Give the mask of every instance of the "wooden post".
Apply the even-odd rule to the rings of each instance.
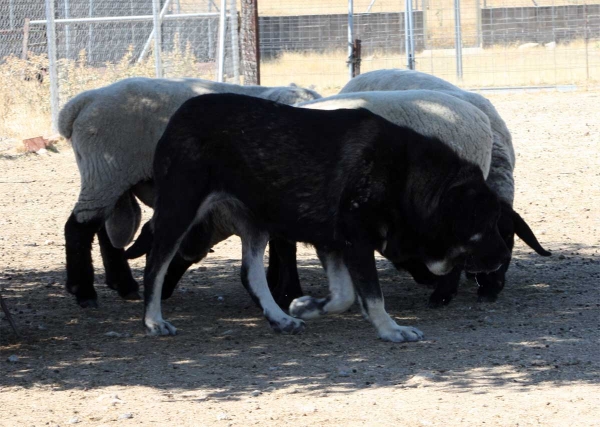
[[[258,15],[257,0],[241,0],[241,8],[242,20],[241,24],[242,40],[242,60],[244,84],[260,85],[260,59]]]
[[[29,18],[25,18],[23,29],[23,37],[22,50],[21,59],[26,60],[28,56],[28,43],[30,27],[30,20]]]
[[[356,77],[356,76],[360,75],[361,71],[360,69],[361,63],[361,40],[359,39],[355,39],[353,45],[353,63],[354,61],[353,73],[352,77]]]

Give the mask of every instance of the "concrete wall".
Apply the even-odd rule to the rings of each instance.
[[[483,47],[501,44],[519,44],[531,42],[542,43],[555,42],[559,43],[584,38],[587,29],[587,34],[590,39],[600,39],[600,4],[589,5],[526,7],[496,8],[485,8],[481,10],[482,35]]]

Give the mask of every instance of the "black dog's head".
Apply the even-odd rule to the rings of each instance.
[[[457,266],[473,273],[494,272],[510,259],[510,252],[499,232],[497,223],[501,212],[500,202],[498,198],[486,184],[481,171],[476,165],[460,162],[454,157],[455,165],[437,164],[433,172],[424,167],[417,170],[408,182],[406,195],[404,199],[402,213],[393,221],[398,227],[387,229],[382,254],[393,262],[400,263],[410,260],[418,260],[424,264],[431,273],[440,277],[449,273]]]
[[[514,246],[514,238],[515,234],[520,237],[523,241],[540,255],[549,257],[551,253],[545,250],[538,241],[532,230],[520,215],[505,201],[501,201],[501,211],[498,223],[498,229],[500,234],[511,254]],[[491,273],[481,273],[474,275],[479,286],[478,293],[480,299],[494,301],[505,286],[505,276],[509,267],[510,257],[498,270]]]

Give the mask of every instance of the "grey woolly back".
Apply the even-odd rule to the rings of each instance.
[[[445,93],[470,103],[478,108],[488,116],[494,137],[494,144],[490,174],[487,182],[497,193],[503,199],[512,205],[514,198],[514,185],[513,172],[516,160],[510,132],[506,124],[490,101],[481,95],[464,90],[440,78],[414,70],[384,69],[364,73],[352,79],[341,89],[340,94],[368,91],[388,91],[426,89]]]
[[[409,90],[405,91],[384,91],[349,93],[341,94],[297,105],[304,108],[330,110],[344,108],[356,109],[365,108],[397,125],[408,127],[424,135],[438,138],[449,146],[463,158],[478,165],[486,178],[490,171],[491,155],[493,143],[493,137],[488,117],[478,108],[467,102],[444,93],[428,90]]]

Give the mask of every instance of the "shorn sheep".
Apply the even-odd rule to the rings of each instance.
[[[534,234],[522,218],[512,209],[514,198],[514,182],[513,173],[515,165],[515,156],[511,135],[505,123],[490,101],[481,95],[463,90],[444,80],[428,74],[411,70],[385,69],[370,72],[360,75],[349,81],[341,90],[339,94],[370,91],[391,91],[424,89],[442,92],[463,100],[470,103],[478,108],[488,116],[493,134],[493,145],[490,171],[486,182],[502,201],[503,209],[498,224],[500,231],[512,252],[515,233],[541,256],[549,256],[550,252],[546,251],[538,242]],[[477,275],[476,279],[479,285],[478,294],[485,299],[494,300],[505,285],[505,275],[509,266],[508,262],[495,273]]]
[[[156,145],[171,116],[183,102],[195,96],[212,93],[233,93],[265,98],[287,104],[293,104],[319,98],[315,91],[294,86],[279,87],[243,86],[196,79],[167,79],[129,78],[105,87],[84,92],[71,99],[62,109],[59,116],[59,133],[71,140],[81,178],[81,187],[78,200],[65,226],[67,276],[66,287],[82,307],[97,307],[97,295],[93,286],[94,276],[91,254],[92,239],[97,234],[106,274],[106,283],[126,299],[139,299],[137,282],[133,278],[122,248],[131,242],[140,223],[140,208],[135,196],[148,206],[153,205],[152,161]]]

